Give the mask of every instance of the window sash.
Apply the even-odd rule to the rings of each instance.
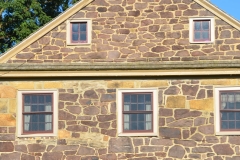
[[[194,42],[209,41],[211,40],[211,24],[210,22],[212,21],[208,20],[194,20],[193,23],[193,38]],[[204,22],[208,22],[208,29],[204,29],[203,24]],[[199,23],[200,24],[200,28],[196,30],[195,27],[196,23]],[[203,36],[207,34],[208,35],[207,37]],[[199,35],[199,38],[196,37],[196,35]]]
[[[70,40],[71,38],[71,43],[87,43],[88,41],[88,26],[87,22],[74,22],[70,23],[71,25],[71,33]],[[73,24],[77,25],[77,29],[78,27],[77,31],[74,31],[73,28]],[[73,39],[75,35],[76,37],[77,35],[77,40],[75,40]],[[85,26],[85,30],[84,31],[83,26]]]
[[[152,132],[153,130],[153,93],[146,92],[144,93],[136,92],[125,92],[127,93],[122,93],[122,128],[124,133],[139,132]],[[150,102],[146,102],[146,95],[150,95],[151,99],[151,101]],[[127,101],[124,98],[125,96],[130,96]],[[132,96],[136,97],[137,99],[132,98]],[[141,98],[140,97],[145,99],[143,100],[138,98]],[[133,119],[134,116],[138,118]],[[140,118],[141,116],[142,118],[142,119]]]
[[[240,129],[240,91],[220,91],[219,98],[219,109],[220,119],[219,117],[220,123],[220,131],[239,131]]]
[[[38,93],[32,93],[30,94],[23,94],[22,97],[22,121],[23,127],[22,125],[23,130],[23,134],[36,133],[53,133],[53,94],[51,93],[46,93],[42,94]],[[30,99],[27,99],[27,95],[28,97]],[[49,100],[50,96],[52,98]]]

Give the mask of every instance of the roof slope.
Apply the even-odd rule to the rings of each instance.
[[[1,55],[0,59],[0,63],[4,63],[13,56],[28,46],[35,41],[40,38],[60,24],[66,20],[71,16],[86,6],[94,0],[83,0],[77,3],[73,6],[60,15],[31,35],[20,43],[3,54]],[[235,19],[224,12],[211,3],[205,0],[192,0],[194,1],[203,7],[210,11],[221,19],[223,20],[238,30],[240,30],[240,23]]]

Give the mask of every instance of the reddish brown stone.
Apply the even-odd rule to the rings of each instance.
[[[13,143],[11,142],[0,142],[0,152],[13,152],[14,148]]]
[[[21,160],[35,160],[35,156],[24,154],[21,155]]]
[[[28,151],[31,152],[44,152],[46,149],[46,145],[42,144],[28,144],[27,147],[28,147]]]
[[[128,16],[132,16],[136,17],[140,15],[140,11],[138,10],[136,11],[129,11]]]
[[[180,91],[180,89],[176,86],[171,86],[166,90],[165,90],[164,94],[167,95],[178,95]]]
[[[99,123],[99,127],[104,129],[108,129],[110,126],[110,122],[102,122],[104,123]]]
[[[203,135],[199,133],[194,134],[192,137],[189,138],[194,140],[197,141],[202,141],[203,139]]]
[[[204,125],[206,126],[202,126],[198,127],[199,132],[200,132],[206,135],[213,134],[214,134],[214,125]]]
[[[99,123],[98,122],[94,121],[82,121],[80,122],[84,125],[91,126],[95,126]]]
[[[64,101],[69,101],[76,102],[79,95],[77,94],[62,93],[61,93],[59,95],[59,100]]]
[[[173,116],[173,110],[171,109],[164,108],[160,108],[159,111],[159,116],[165,116],[163,117],[169,116]]]
[[[109,130],[105,129],[101,129],[101,134],[107,135],[112,137],[116,137],[116,131],[117,133],[116,129],[107,129]]]
[[[198,118],[194,119],[194,126],[200,126],[206,124],[206,118],[202,117],[196,117]]]
[[[182,85],[183,96],[184,95],[186,95],[195,96],[199,88],[199,86],[197,85]]]
[[[160,127],[159,132],[160,136],[166,138],[181,138],[181,134],[180,129],[176,128],[164,127]]]
[[[199,111],[190,111],[187,109],[177,109],[174,111],[174,115],[175,119],[179,119],[189,117],[197,117],[203,114]]]
[[[118,5],[113,5],[109,7],[108,11],[113,12],[117,12],[124,11],[124,8],[122,6]]]
[[[179,145],[175,145],[169,149],[168,156],[171,157],[176,158],[183,159],[184,155],[185,155],[185,151],[183,147]]]
[[[193,120],[187,119],[182,119],[175,121],[167,125],[170,127],[191,127],[193,124]]]
[[[213,146],[214,152],[218,155],[233,155],[234,153],[234,152],[230,145],[228,144],[217,144]]]
[[[212,152],[212,149],[209,147],[194,147],[192,150],[193,153],[203,153]]]
[[[141,152],[150,152],[163,151],[163,146],[141,146],[140,149]]]
[[[15,134],[0,134],[0,141],[14,141],[15,139]]]
[[[68,106],[66,107],[70,113],[75,114],[80,114],[81,112],[81,107],[77,106]]]
[[[67,155],[66,160],[80,160],[81,158],[81,156],[77,156],[73,155],[75,156],[71,155],[69,156],[68,157]]]
[[[111,121],[115,119],[116,119],[116,115],[114,114],[110,114],[112,115],[98,115],[97,118],[99,122],[102,122]]]
[[[75,120],[76,118],[77,117],[69,113],[62,110],[59,110],[59,120]]]
[[[93,148],[82,146],[80,146],[79,151],[78,149],[77,155],[94,155],[95,151]]]
[[[80,147],[77,145],[59,145],[55,147],[52,151],[55,152],[70,151],[78,151],[76,150]]]
[[[20,160],[20,155],[22,154],[18,153],[2,153],[0,157],[1,160]],[[0,143],[0,147],[1,149],[1,145]]]
[[[168,139],[162,139],[156,138],[152,138],[151,141],[151,143],[149,144],[153,145],[157,145],[170,146],[173,144],[172,140]]]
[[[120,152],[127,153],[134,153],[134,150],[132,144],[131,138],[127,137],[120,137],[118,138],[111,138],[109,142],[108,152],[111,153],[122,153]]]
[[[87,132],[88,131],[88,127],[87,126],[73,125],[72,126],[68,126],[67,129],[67,130],[77,132]]]
[[[15,151],[27,153],[27,146],[25,145],[15,145]]]
[[[116,99],[116,95],[114,94],[102,94],[100,101],[103,102],[115,101]]]
[[[24,53],[22,54],[18,54],[17,53],[16,58],[21,59],[33,59],[35,56],[35,54],[31,53]]]
[[[205,98],[205,91],[206,90],[202,89],[198,92],[197,97],[197,99],[201,99]]]
[[[43,155],[42,160],[61,160],[63,156],[63,153],[61,152],[44,152]]]
[[[99,108],[100,107],[90,106],[85,108],[84,107],[83,113],[86,115],[98,115],[100,111]]]

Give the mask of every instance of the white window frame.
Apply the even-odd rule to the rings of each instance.
[[[83,19],[75,18],[73,19],[67,20],[66,35],[67,35],[66,37],[66,41],[67,45],[87,45],[91,44],[92,36],[92,20],[90,19]],[[71,23],[75,23],[73,22],[86,22],[87,24],[87,42],[85,43],[72,43],[71,40]]]
[[[17,95],[17,105],[18,103],[17,112],[17,136],[20,137],[35,137],[52,136],[57,136],[58,126],[58,91],[56,90],[18,90]],[[53,94],[53,133],[45,133],[27,134],[23,134],[23,120],[22,122],[23,116],[22,111],[23,105],[22,107],[23,101],[22,102],[23,96],[23,94],[37,94],[39,93],[49,93]]]
[[[220,114],[219,109],[220,111],[220,106],[219,101],[220,103],[219,95],[220,97],[220,91],[235,91],[240,90],[240,87],[215,87],[214,90],[214,108],[215,124],[215,134],[218,135],[240,135],[240,130],[238,131],[220,131]]]
[[[189,18],[189,39],[190,43],[214,43],[215,39],[215,22],[214,17],[191,17],[193,18]],[[194,41],[194,21],[196,20],[210,20],[210,34],[211,32],[210,37],[211,35],[210,40],[211,41]]]
[[[118,136],[158,136],[158,100],[158,89],[156,88],[148,89],[150,88],[145,89],[141,88],[142,89],[117,89],[117,109],[117,128]],[[123,127],[122,120],[122,97],[123,93],[127,93],[125,92],[129,92],[140,93],[149,92],[153,93],[153,132],[148,132],[142,133],[138,132],[130,133],[124,133],[123,130],[122,125]]]

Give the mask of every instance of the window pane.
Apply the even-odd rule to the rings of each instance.
[[[235,129],[235,121],[230,121],[229,124],[229,129]]]
[[[79,25],[76,23],[72,23],[72,32],[79,32]]]
[[[228,129],[228,122],[224,121],[222,121],[221,125],[221,129]]]
[[[145,107],[144,106],[146,105],[142,104],[138,104],[138,110],[145,110]]]
[[[138,96],[138,103],[144,103],[144,99],[145,101],[144,97],[144,96],[145,95],[141,94],[139,95]]]
[[[124,130],[129,130],[130,129],[129,125],[130,124],[125,122],[124,125]]]
[[[201,22],[199,21],[200,22],[196,21],[194,23],[194,30],[201,30]]]
[[[79,37],[78,34],[72,34],[72,40],[74,41],[78,41]]]
[[[137,130],[138,129],[137,126],[137,122],[131,122],[130,125],[130,130]]]
[[[209,21],[204,21],[203,20],[202,25],[203,30],[209,30]]]
[[[196,40],[201,39],[201,35],[200,32],[194,32],[194,39]]]
[[[137,95],[133,94],[135,95],[131,95],[131,102],[133,103],[137,103]]]
[[[234,109],[234,103],[228,102],[227,104],[227,108],[230,109]]]
[[[240,121],[236,121],[236,129],[240,129]]]
[[[240,102],[236,102],[236,109],[240,109]]]
[[[235,120],[235,113],[233,112],[229,112],[228,114],[229,120]]]
[[[32,95],[31,98],[31,103],[37,103],[37,95]]]
[[[137,121],[138,119],[137,118],[137,114],[132,114],[130,115],[131,117],[131,121]]]
[[[38,98],[38,103],[44,103],[45,101],[44,97],[46,96],[42,95],[39,95]]]
[[[46,100],[46,103],[51,104],[52,104],[52,96],[51,95],[47,95],[45,96]]]
[[[131,111],[137,110],[137,104],[131,104]]]
[[[25,104],[29,104],[30,102],[30,96],[28,95],[24,95],[24,102]]]
[[[204,40],[209,40],[209,32],[202,32],[202,36]]]
[[[226,112],[222,112],[221,115],[221,120],[228,120],[228,113]]]
[[[38,105],[38,111],[45,111],[45,105]]]
[[[236,120],[240,120],[240,112],[236,112]]]
[[[85,23],[80,23],[80,31],[86,31],[87,30],[86,26],[88,25]]]
[[[38,105],[32,105],[31,108],[31,112],[35,112],[38,111]]]
[[[138,122],[138,130],[145,130],[145,127],[143,122]]]
[[[80,36],[80,40],[82,41],[86,41],[87,39],[86,33],[81,33]]]
[[[124,102],[130,102],[130,98],[131,96],[127,94],[124,94]]]
[[[138,121],[145,121],[145,114],[138,114]]]
[[[145,97],[145,101],[146,103],[150,103],[151,101],[151,94],[146,94]]]
[[[45,115],[44,114],[40,114],[39,117],[39,122],[45,122]]]
[[[45,123],[40,123],[38,124],[39,126],[39,131],[45,131]]]

